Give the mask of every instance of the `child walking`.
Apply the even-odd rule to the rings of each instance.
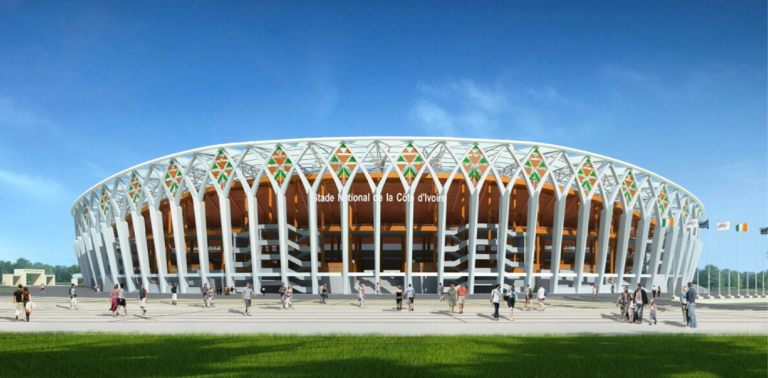
[[[657,309],[655,299],[652,299],[650,303],[650,316],[649,325],[656,325],[657,323],[657,316],[656,318],[657,313]]]

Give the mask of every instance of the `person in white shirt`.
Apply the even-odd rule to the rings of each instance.
[[[415,292],[411,284],[409,284],[407,289],[406,290],[406,297],[408,301],[409,312],[410,311],[414,311],[414,306]]]
[[[544,303],[546,296],[546,291],[542,284],[540,286],[537,292],[538,306],[539,304],[539,311],[543,311],[545,307]]]
[[[493,320],[498,320],[499,318],[499,308],[501,297],[501,295],[500,284],[496,284],[494,288],[491,293],[491,298],[490,300],[492,304],[494,309],[493,316]]]
[[[250,310],[249,309],[251,305],[252,301],[253,291],[249,283],[247,283],[242,293],[242,297],[244,301],[245,306],[245,310],[244,315],[251,316]]]

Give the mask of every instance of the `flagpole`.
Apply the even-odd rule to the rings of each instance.
[[[710,242],[710,229],[708,224],[707,223],[708,228],[707,229],[707,276],[708,284],[707,289],[708,295],[710,298],[712,297],[710,287],[710,280],[711,282],[710,273],[711,267],[710,258],[710,253],[711,249]]]
[[[739,237],[740,231],[737,227],[736,249],[737,265],[737,297],[740,297],[740,283],[739,252]]]
[[[732,271],[729,270],[728,277],[728,281],[727,279],[728,285],[728,297],[732,297],[731,286],[731,281]]]
[[[718,297],[721,298],[722,298],[721,287],[721,274],[722,268],[719,268],[718,271]],[[721,253],[722,253],[721,248],[721,242],[719,237],[717,237],[718,248],[716,249]]]

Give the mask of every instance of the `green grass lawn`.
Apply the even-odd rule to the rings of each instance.
[[[568,377],[572,376],[651,377],[663,376],[730,377],[768,377],[768,338],[761,336],[718,336],[676,335],[549,337],[484,336],[426,337],[231,335],[174,335],[170,336],[101,334],[18,334],[0,333],[0,376],[17,377],[99,376],[104,377],[129,376],[292,376],[349,376],[360,377],[383,376],[482,376],[491,377],[548,376]]]

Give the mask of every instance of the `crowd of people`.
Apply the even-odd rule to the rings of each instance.
[[[647,324],[657,325],[657,305],[656,300],[661,294],[660,287],[654,286],[650,293],[638,283],[633,291],[625,287],[616,301],[616,306],[619,307],[621,319],[629,324],[643,324],[647,309]],[[504,285],[498,284],[492,288],[489,299],[492,306],[491,318],[499,321],[501,304],[505,303],[509,311],[508,320],[514,321],[514,312],[518,299],[518,292],[513,284]],[[468,288],[462,283],[450,283],[448,287],[439,286],[438,294],[441,301],[448,301],[448,315],[463,314],[468,294]],[[697,292],[690,281],[679,293],[684,325],[693,329],[697,327],[696,306]],[[16,319],[29,321],[34,306],[29,288],[20,284],[13,294],[12,300],[16,308]],[[544,311],[547,291],[542,284],[535,293],[532,287],[525,286],[521,292],[524,303],[521,311]],[[125,287],[121,284],[114,284],[109,299],[109,310],[113,316],[128,315]],[[397,285],[394,290],[396,311],[402,311],[405,300],[409,311],[414,311],[416,291],[411,283],[404,289]],[[240,294],[244,303],[244,315],[251,316],[252,301],[255,294],[254,290],[248,282],[240,292],[233,287],[229,287],[224,290],[225,295]],[[282,283],[278,289],[281,309],[294,310],[294,287],[290,284]],[[201,289],[203,308],[215,308],[214,297],[223,291],[205,282]],[[142,315],[147,315],[149,292],[144,284],[140,284],[137,294],[138,298],[138,305]],[[356,290],[358,307],[365,308],[366,288],[362,281],[357,283]],[[68,289],[69,303],[69,310],[78,310],[77,289],[73,283]],[[325,284],[319,286],[320,304],[327,304],[330,292]],[[178,305],[178,285],[171,283],[171,305]],[[536,297],[538,308],[532,308],[532,300]],[[592,294],[596,298],[597,290],[593,284]],[[262,286],[260,294],[265,295],[265,290]],[[380,289],[378,283],[374,293]],[[20,319],[23,313],[25,319]]]

